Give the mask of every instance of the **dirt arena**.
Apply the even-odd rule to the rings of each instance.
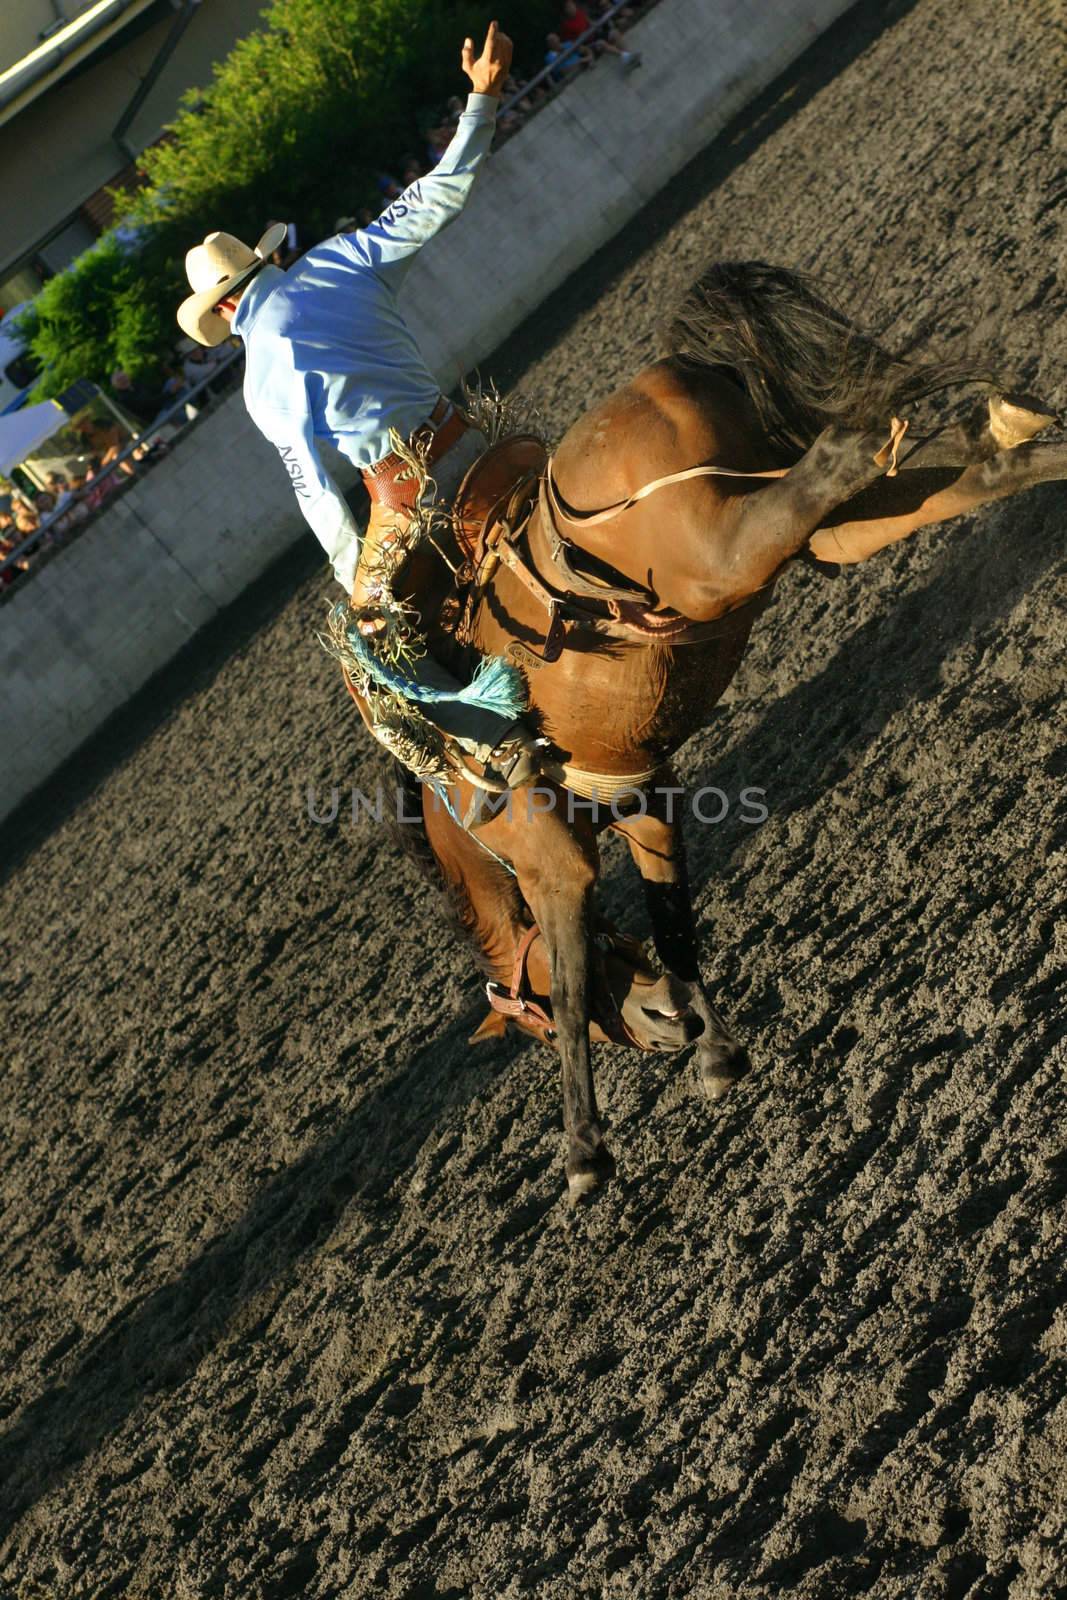
[[[1037,1600],[1066,1592],[1063,1060],[1065,487],[1052,487],[907,543],[832,581],[804,568],[789,572],[711,729],[681,759],[691,784],[765,788],[769,820],[691,830],[707,976],[758,1068],[723,1104],[702,1102],[685,1062],[599,1049],[596,1069],[621,1178],[586,1208],[565,1205],[556,1059],[533,1043],[467,1048],[482,1009],[474,966],[442,936],[437,897],[377,825],[309,821],[306,788],[371,791],[382,772],[314,639],[328,591],[310,536],[5,831],[2,935],[4,1044],[0,1595],[5,1600],[659,1599]],[[662,307],[713,256],[761,256],[816,270],[899,345],[970,353],[1067,411],[1067,57],[1062,3],[921,0],[856,8],[567,287],[489,369],[533,397],[557,430],[651,356]],[[604,864],[609,910],[643,932],[629,866],[613,843]]]

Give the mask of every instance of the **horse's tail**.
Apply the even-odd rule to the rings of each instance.
[[[760,262],[715,262],[690,288],[662,330],[667,354],[687,368],[727,367],[741,379],[768,436],[781,446],[804,452],[825,427],[834,424],[866,430],[880,427],[923,397],[954,384],[977,383],[989,391],[998,386],[989,375],[958,363],[916,362],[890,352],[828,300],[808,275]]]

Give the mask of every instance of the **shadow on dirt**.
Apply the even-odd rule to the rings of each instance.
[[[0,1440],[0,1521],[14,1522],[122,1425],[147,1396],[173,1391],[187,1380],[210,1351],[230,1335],[243,1341],[259,1339],[288,1291],[295,1263],[326,1241],[349,1206],[360,1207],[370,1226],[359,1247],[373,1251],[392,1231],[396,1206],[386,1195],[445,1109],[466,1103],[480,1092],[488,1076],[503,1069],[520,1046],[517,1040],[473,1061],[465,1041],[484,1009],[475,1003],[434,1040],[415,1051],[404,1068],[362,1102],[336,1135],[315,1146],[265,1186],[247,1212],[175,1279],[119,1313],[82,1354],[70,1374],[26,1407]],[[346,1437],[398,1378],[391,1366],[346,1407]],[[52,1354],[58,1363],[74,1342],[67,1336]],[[255,1301],[255,1325],[241,1310]]]

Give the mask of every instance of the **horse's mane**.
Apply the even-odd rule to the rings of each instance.
[[[994,388],[992,377],[959,363],[913,361],[889,351],[871,334],[858,327],[827,298],[809,275],[757,261],[715,263],[691,286],[661,331],[666,353],[685,369],[728,368],[741,380],[768,437],[783,447],[804,452],[824,428],[833,424],[865,430],[885,427],[890,419],[933,392],[964,382]]]

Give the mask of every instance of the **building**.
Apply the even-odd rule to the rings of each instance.
[[[174,118],[184,91],[210,83],[213,64],[258,23],[265,0],[2,0],[0,7],[0,193],[3,197],[3,226],[0,230],[0,314],[33,296],[46,278],[66,266],[98,237],[112,218],[106,187],[130,179],[136,157]]]

